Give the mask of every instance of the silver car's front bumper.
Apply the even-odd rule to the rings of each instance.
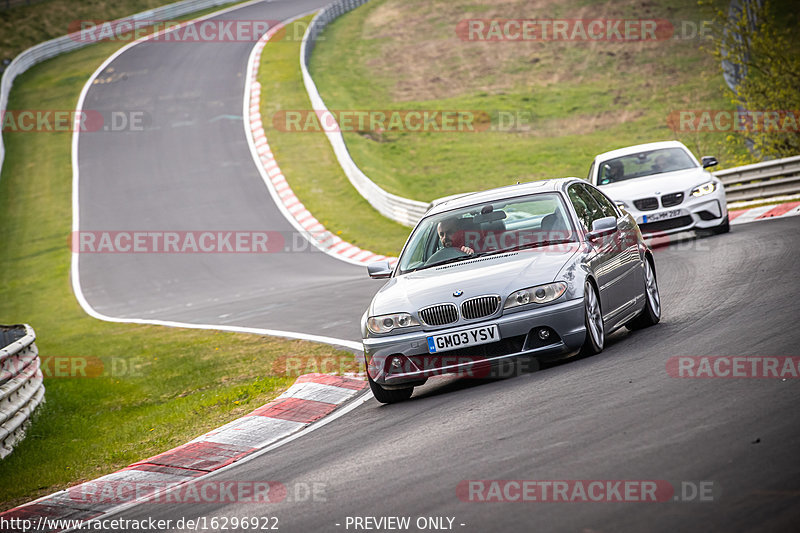
[[[421,330],[402,334],[367,338],[363,340],[367,370],[373,381],[388,387],[423,383],[430,376],[451,373],[472,376],[487,375],[483,372],[518,356],[543,355],[565,355],[579,351],[585,337],[585,319],[583,298],[511,313],[483,321],[458,324],[450,328],[425,331]],[[458,350],[446,351],[433,354],[428,353],[428,336],[446,333],[496,323],[500,332],[500,342]],[[550,328],[556,335],[548,342],[535,338],[532,331],[542,327]],[[394,368],[390,362],[398,355],[404,364]]]

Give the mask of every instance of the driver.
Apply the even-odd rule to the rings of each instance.
[[[473,254],[474,250],[468,246],[462,245],[459,246],[460,243],[456,242],[457,233],[461,233],[462,235],[457,235],[463,239],[463,233],[458,231],[456,219],[451,218],[441,221],[437,226],[437,232],[441,243],[444,248],[451,247],[459,248],[464,253],[469,254]]]

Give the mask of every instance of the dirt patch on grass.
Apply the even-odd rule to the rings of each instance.
[[[662,7],[658,4],[644,1],[632,5],[613,2],[571,7],[557,0],[502,0],[479,6],[467,0],[438,0],[431,2],[387,0],[374,8],[366,18],[362,30],[362,37],[378,43],[365,66],[378,77],[391,80],[390,96],[395,101],[420,101],[454,97],[478,91],[494,92],[511,90],[516,87],[542,87],[589,81],[602,81],[612,87],[619,87],[651,77],[667,77],[670,83],[680,83],[690,76],[696,76],[699,70],[677,68],[673,65],[675,55],[693,55],[699,64],[714,69],[713,59],[698,50],[699,41],[671,39],[645,42],[569,41],[516,41],[494,42],[462,40],[456,32],[457,25],[468,19],[665,19],[677,24],[680,20],[699,19],[695,2],[678,0],[677,6]]]

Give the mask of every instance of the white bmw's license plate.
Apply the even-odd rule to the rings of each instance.
[[[655,222],[657,221],[675,218],[681,216],[683,210],[679,209],[674,210],[666,211],[649,215],[643,215],[642,219],[642,223]]]
[[[479,327],[437,335],[427,337],[429,353],[435,353],[471,346],[495,342],[500,340],[499,327],[495,324],[491,325]]]

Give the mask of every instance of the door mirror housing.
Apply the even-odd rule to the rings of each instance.
[[[718,165],[718,163],[717,159],[713,156],[703,156],[701,160],[703,168],[707,168],[712,167]]]
[[[612,216],[605,217],[595,220],[592,225],[592,231],[587,234],[588,240],[593,242],[600,238],[611,234],[617,231],[617,219]]]
[[[372,263],[367,266],[369,276],[373,279],[383,279],[390,278],[392,274],[392,270],[390,265],[388,261],[377,261],[379,262]]]

